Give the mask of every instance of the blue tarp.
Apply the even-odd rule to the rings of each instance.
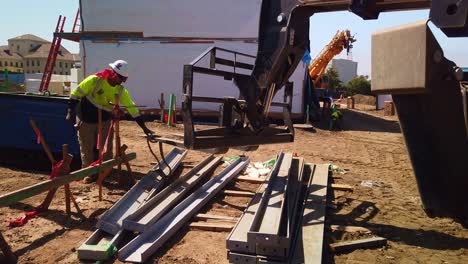
[[[8,76],[8,80],[13,83],[18,84],[23,84],[25,81],[25,76],[22,72],[21,74],[15,73],[9,73]],[[0,80],[2,80],[3,82],[5,76],[4,76],[3,72],[1,73],[0,74]]]

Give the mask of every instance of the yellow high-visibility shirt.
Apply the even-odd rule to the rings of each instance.
[[[110,103],[114,103],[116,94],[120,94],[120,99],[119,103],[121,106],[125,106],[128,112],[132,117],[136,117],[140,115],[138,109],[135,105],[129,94],[128,90],[121,85],[111,86],[106,79],[102,79],[94,75],[90,75],[80,83],[78,87],[71,92],[70,98],[73,99],[79,100],[83,97],[85,97],[96,107],[106,111],[111,112],[114,106]]]

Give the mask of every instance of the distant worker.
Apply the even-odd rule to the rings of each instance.
[[[119,104],[127,109],[128,112],[142,129],[147,136],[153,136],[154,132],[147,128],[138,110],[130,96],[128,90],[121,85],[128,79],[128,63],[122,59],[109,64],[110,67],[101,72],[89,76],[80,83],[77,88],[71,91],[68,112],[66,118],[70,122],[74,123],[73,117],[76,109],[77,118],[75,126],[78,131],[78,138],[80,146],[82,165],[83,168],[87,167],[99,157],[96,149],[98,133],[98,108],[102,110],[102,132],[100,145],[101,149],[105,143],[109,128],[110,128],[114,105],[115,95],[118,94],[120,99]],[[113,133],[110,132],[106,154],[104,160],[112,158],[112,145]],[[84,179],[84,183],[89,183],[97,179],[97,174]]]
[[[342,123],[341,125],[342,119],[342,112],[337,109],[336,104],[333,104],[331,108],[331,117],[329,130],[337,129],[335,130],[341,130],[342,128]]]

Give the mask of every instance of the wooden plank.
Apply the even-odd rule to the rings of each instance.
[[[325,164],[316,165],[313,175],[310,179],[306,196],[307,197],[304,203],[304,207],[302,225],[302,240],[304,259],[304,264],[322,263],[323,240],[326,203],[327,188],[328,182],[329,166]]]
[[[224,190],[223,193],[228,196],[245,197],[252,197],[256,194],[254,192],[246,191],[228,190]]]
[[[202,186],[175,207],[147,230],[131,241],[119,251],[119,260],[127,262],[144,262],[153,254],[174,234],[181,228],[207,203],[246,167],[249,163],[249,158],[240,158],[227,167],[220,173]]]
[[[36,195],[50,190],[83,178],[90,175],[94,174],[98,172],[99,168],[97,165],[93,167],[89,167],[72,172],[70,174],[59,177],[41,182],[0,196],[0,207],[8,206],[17,202],[31,197]],[[121,162],[122,162],[122,158],[118,158],[105,161],[101,164],[101,168],[106,169],[111,168]],[[128,160],[132,160],[136,158],[136,153],[130,153],[126,156]]]
[[[368,229],[363,227],[353,226],[334,225],[331,225],[330,228],[331,230],[338,231],[349,232],[353,233],[356,232],[367,233],[371,233],[371,230]]]
[[[193,222],[188,226],[192,229],[196,229],[208,231],[215,231],[230,232],[233,228],[236,225],[233,223],[217,223],[197,222]]]
[[[347,191],[353,192],[354,191],[354,187],[351,186],[346,184],[331,184],[331,188],[334,190]]]
[[[218,215],[206,214],[197,214],[195,217],[195,219],[200,220],[218,220],[227,221],[236,222],[240,219],[239,218],[227,216]]]
[[[378,237],[373,237],[371,238],[361,239],[357,240],[340,242],[336,243],[330,244],[330,247],[333,252],[340,252],[352,250],[356,249],[369,248],[381,247],[387,245],[387,240],[386,238]]]
[[[251,183],[264,183],[265,181],[266,180],[262,178],[258,178],[247,176],[238,176],[236,179],[236,180],[241,181],[243,181]]]

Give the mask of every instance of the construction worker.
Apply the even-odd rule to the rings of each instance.
[[[336,104],[333,103],[332,107],[331,108],[331,117],[329,129],[331,130],[335,129],[337,130],[341,130],[342,128],[341,129],[342,112],[337,109]]]
[[[115,95],[118,94],[120,99],[119,105],[125,107],[130,115],[131,115],[147,136],[153,136],[154,132],[147,128],[128,92],[121,84],[128,79],[128,63],[122,59],[109,64],[110,67],[101,72],[89,76],[80,83],[77,88],[71,91],[68,112],[66,118],[69,122],[74,122],[73,118],[75,110],[77,115],[75,127],[77,128],[81,154],[82,166],[83,168],[87,167],[98,158],[96,147],[98,135],[98,108],[102,110],[102,133],[100,139],[100,147],[103,148],[111,124],[112,114],[114,107]],[[104,157],[105,160],[112,158],[112,132],[110,132],[107,147],[107,151]],[[84,178],[84,183],[89,183],[95,180],[97,175]]]

